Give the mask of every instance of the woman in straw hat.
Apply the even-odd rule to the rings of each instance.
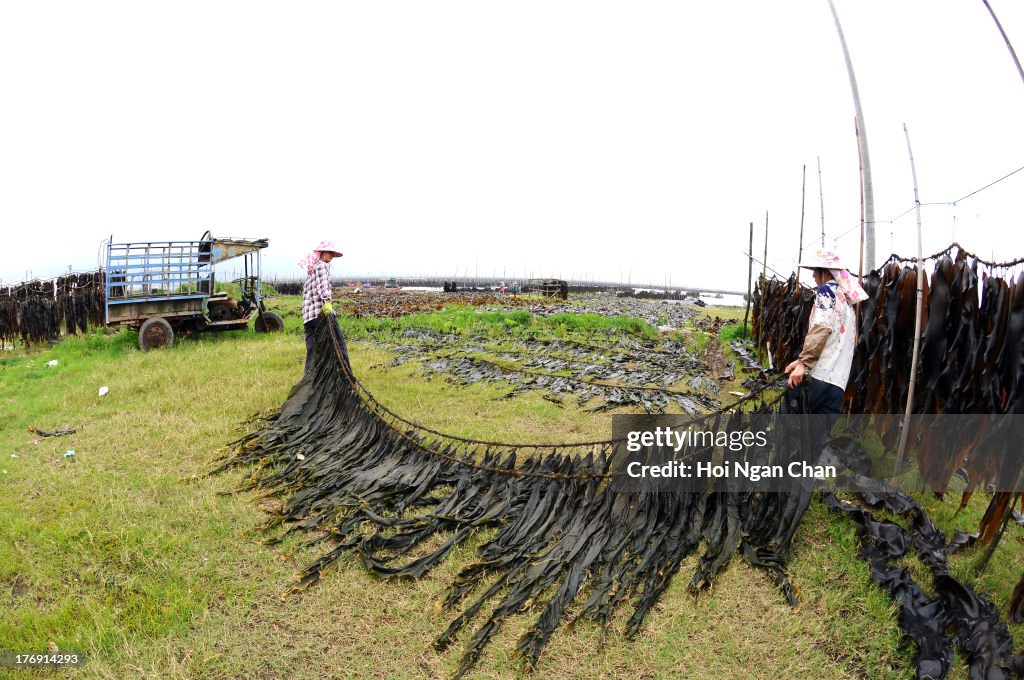
[[[852,306],[867,298],[867,294],[842,264],[837,254],[827,250],[818,250],[805,262],[800,263],[800,267],[812,270],[816,288],[814,306],[810,317],[809,328],[799,357],[788,365],[785,370],[789,375],[787,385],[794,390],[806,381],[805,389],[809,392],[809,413],[838,416],[849,377],[857,339],[856,316]]]
[[[333,258],[342,256],[332,241],[323,241],[298,264],[306,271],[307,277],[303,287],[303,302],[302,309],[306,349],[305,372],[309,371],[312,362],[313,350],[313,330],[320,315],[333,315],[331,275],[329,265]]]

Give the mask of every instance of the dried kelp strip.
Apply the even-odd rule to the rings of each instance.
[[[916,501],[901,491],[878,481],[856,476],[853,482],[867,506],[882,508],[901,516],[908,522],[910,532],[894,522],[876,519],[869,513],[826,493],[825,503],[832,510],[844,513],[856,523],[861,540],[861,556],[871,564],[872,578],[884,586],[901,605],[900,625],[918,646],[918,678],[943,678],[948,674],[952,661],[952,643],[965,654],[971,678],[1000,678],[1024,675],[1024,660],[1013,652],[1013,641],[1005,623],[1000,622],[997,609],[987,598],[950,574],[946,556],[954,549]],[[905,568],[892,568],[889,562],[904,555],[910,546],[914,547],[918,557],[932,572],[935,598],[927,597]]]
[[[72,428],[68,429],[62,429],[51,431],[46,431],[33,427],[29,427],[28,430],[31,433],[36,434],[42,437],[58,437],[71,435],[76,433],[78,431]]]
[[[824,503],[833,511],[845,513],[857,526],[861,544],[859,555],[870,564],[872,578],[888,591],[891,597],[900,604],[899,625],[914,642],[918,650],[916,661],[917,678],[945,678],[951,669],[953,658],[952,638],[944,633],[948,622],[938,598],[930,598],[914,580],[907,568],[890,566],[891,561],[905,554],[911,543],[908,533],[897,525],[886,520],[876,520],[870,513],[838,499],[830,493],[825,495]]]

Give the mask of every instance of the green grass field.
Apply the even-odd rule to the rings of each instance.
[[[451,675],[465,638],[446,654],[435,653],[429,644],[453,616],[437,609],[438,595],[481,540],[458,549],[436,572],[418,581],[381,581],[346,556],[310,591],[282,598],[296,572],[319,554],[293,540],[272,548],[262,545],[265,501],[248,494],[229,495],[242,473],[206,477],[220,448],[252,429],[251,415],[277,408],[301,373],[304,350],[295,298],[273,301],[286,318],[285,334],[238,333],[180,339],[172,348],[142,354],[132,333],[74,338],[46,351],[0,352],[0,648],[39,653],[51,648],[86,653],[88,664],[65,675],[86,678],[431,678]],[[913,646],[902,637],[890,598],[869,580],[867,564],[858,559],[854,527],[814,502],[796,539],[790,569],[802,606],[792,610],[766,577],[734,558],[710,591],[695,599],[686,589],[697,557],[685,565],[635,641],[625,641],[618,633],[630,610],[619,611],[618,629],[605,639],[589,623],[557,631],[541,661],[537,677],[706,678],[913,678]],[[388,353],[356,339],[350,344],[354,370],[385,405],[430,427],[472,437],[546,442],[609,437],[611,416],[558,406],[533,393],[509,401],[495,399],[508,390],[497,384],[454,388],[442,380],[424,381],[411,363],[388,371]],[[529,324],[548,324],[550,332],[598,336],[613,327],[645,334],[636,322],[564,319],[541,323],[518,311],[484,320],[459,311],[420,318],[422,325],[487,323],[504,333]],[[1012,526],[984,577],[971,581],[1004,608],[1024,567],[1023,531]],[[473,677],[510,678],[522,675],[513,646],[531,617],[514,618],[487,650]],[[953,518],[958,499],[921,499],[943,529],[974,529],[987,500],[977,494],[966,511]],[[967,578],[978,551],[968,550],[951,561],[958,576]],[[347,322],[350,337],[371,336],[375,322]],[[41,438],[29,429],[78,429],[69,437]],[[50,677],[52,672],[7,671],[11,678]],[[960,661],[953,677],[967,677]]]

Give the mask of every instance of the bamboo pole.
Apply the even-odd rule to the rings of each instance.
[[[823,197],[822,176],[820,160],[820,155],[817,158],[818,165],[819,185],[820,211],[821,223],[821,248],[824,248],[825,244],[824,212],[823,205]]]
[[[746,309],[744,320],[744,326],[743,330],[744,338],[748,337],[748,328],[747,324],[750,310],[752,291],[751,285],[752,283],[752,275],[753,259],[752,254],[753,232],[753,222],[750,222],[749,229],[748,267],[748,283]]]
[[[1024,81],[1024,71],[1012,45],[1002,26],[992,8],[987,0],[982,0],[993,19],[1008,48],[1012,58],[1023,81]]]
[[[858,154],[860,185],[860,254],[858,276],[858,284],[863,285],[863,275],[865,255],[865,204],[864,181],[864,166],[861,152],[860,135],[860,126],[857,118],[855,116],[854,120],[855,130],[855,134],[858,140]]]
[[[865,253],[865,204],[864,181],[864,166],[861,152],[860,133],[860,128],[858,119],[855,115],[854,121],[855,127],[855,134],[858,140],[858,157],[860,177],[860,243],[859,254],[860,252],[858,275],[858,284],[863,286],[863,276]],[[859,332],[860,326],[860,305],[855,305],[855,311],[856,327]]]
[[[915,393],[915,387],[919,356],[923,299],[924,269],[920,204],[916,172],[908,131],[905,123],[903,127],[909,153],[912,174],[917,222],[918,245],[915,319],[914,336],[907,403],[903,420],[896,460],[891,480],[894,484],[903,464],[910,419]]]
[[[865,193],[865,207],[866,221],[864,253],[868,269],[873,269],[875,260],[875,226],[872,176],[866,126],[859,94],[859,90],[848,47],[839,17],[832,0],[828,0],[829,7],[832,14],[840,42],[848,74],[856,117],[859,124],[860,134],[858,141],[859,151],[862,155],[864,168],[862,186]]]
[[[768,235],[768,211],[766,211],[765,224],[764,256],[763,261],[762,286],[762,290],[766,280],[767,268]]]
[[[804,164],[802,174],[802,191],[801,210],[800,231],[800,235],[797,265],[798,264],[802,261],[803,239],[805,215],[806,174],[806,164]]]
[[[760,310],[759,327],[763,327],[765,309],[764,298],[766,291],[767,265],[768,235],[768,211],[766,211],[765,222],[764,254],[762,262],[763,268],[761,279],[762,299],[762,304]],[[766,343],[767,352],[770,352],[770,348],[767,348],[767,341]],[[769,356],[768,362],[770,363],[770,353]]]

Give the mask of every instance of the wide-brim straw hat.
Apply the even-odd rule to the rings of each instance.
[[[328,252],[335,256],[339,257],[343,256],[343,253],[339,251],[333,241],[324,240],[313,250],[317,252]]]
[[[824,269],[828,270],[847,298],[852,303],[859,303],[869,297],[864,288],[851,275],[837,254],[833,251],[822,249],[818,249],[812,252],[807,259],[799,264],[800,268],[819,269]]]
[[[848,268],[842,262],[838,254],[833,251],[824,249],[818,249],[811,252],[807,259],[799,263],[798,267],[813,269],[818,268],[847,270]]]

